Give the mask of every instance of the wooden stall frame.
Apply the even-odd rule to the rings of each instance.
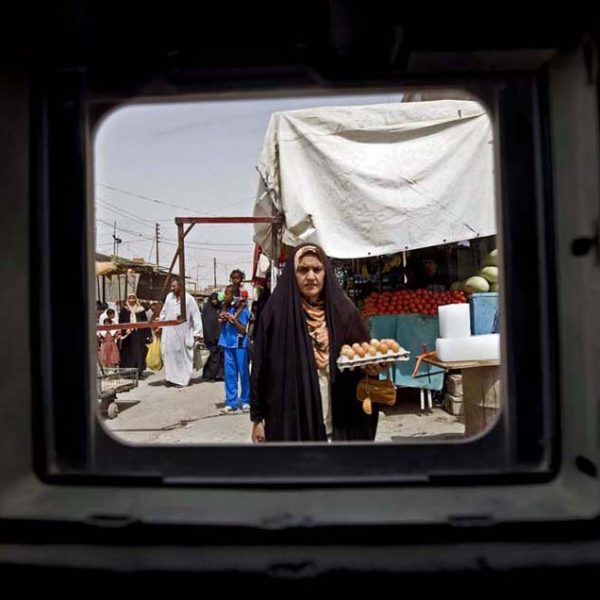
[[[184,291],[185,289],[185,238],[195,225],[200,224],[252,224],[265,223],[273,225],[271,261],[273,265],[278,258],[277,249],[277,231],[284,219],[280,216],[274,216],[250,217],[179,217],[175,218],[175,222],[178,232],[178,246],[169,269],[169,276],[171,275],[175,263],[179,258],[179,274],[184,280]],[[187,320],[185,301],[181,305],[181,323]],[[167,277],[165,288],[165,293],[169,282],[169,277]],[[184,225],[188,225],[188,227],[184,229]]]

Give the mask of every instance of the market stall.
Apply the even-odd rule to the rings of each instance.
[[[141,301],[158,301],[164,299],[164,290],[169,274],[167,270],[146,262],[142,259],[132,259],[96,254],[96,299],[102,303],[114,303],[124,301],[130,291],[135,293]]]
[[[374,338],[396,338],[411,354],[411,361],[395,365],[393,376],[396,385],[441,390],[444,375],[428,373],[429,365],[423,364],[413,378],[416,356],[434,348],[439,332],[437,309],[440,305],[469,301],[473,292],[490,292],[492,285],[497,286],[497,266],[485,263],[496,243],[492,123],[482,106],[474,101],[442,100],[366,106],[337,107],[276,113],[272,116],[259,161],[259,187],[254,214],[258,216],[276,213],[285,217],[275,245],[268,226],[255,226],[255,241],[268,257],[271,248],[310,242],[319,244],[332,259],[339,281],[366,318]],[[483,278],[481,268],[493,267]]]

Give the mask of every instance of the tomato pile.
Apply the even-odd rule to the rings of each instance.
[[[468,301],[464,291],[453,291],[435,292],[422,289],[417,290],[401,290],[393,292],[373,293],[366,299],[362,311],[364,316],[369,316],[389,314],[409,314],[413,313],[429,315],[437,315],[439,306],[450,304],[464,303]]]

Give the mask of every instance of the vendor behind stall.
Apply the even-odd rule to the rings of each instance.
[[[445,277],[441,266],[442,262],[434,253],[425,253],[408,260],[406,272],[408,283],[408,287],[415,289],[428,289],[432,291],[442,291],[447,289]]]

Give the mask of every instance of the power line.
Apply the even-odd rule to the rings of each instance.
[[[147,234],[143,234],[133,230],[131,230],[127,228],[119,227],[119,231],[142,237],[148,240],[152,240],[153,236]],[[114,227],[113,226],[113,225],[108,222],[101,219],[97,219],[97,222],[106,226]]]
[[[193,209],[172,203],[142,195],[105,184],[99,183],[98,185],[117,192],[162,205],[181,209],[191,213]],[[218,208],[221,210],[235,206],[245,202],[253,203],[255,199],[251,199],[247,200],[239,200]],[[211,216],[218,216],[214,212],[202,211],[204,215]]]
[[[205,250],[217,249],[219,251],[244,253],[241,251],[223,248],[225,247],[254,247],[254,242],[238,243],[233,243],[221,242],[223,243],[206,242],[199,240],[197,241],[189,241],[185,243],[186,248],[199,248]],[[118,227],[119,231],[146,238],[145,239],[154,241],[155,237],[148,233],[142,233],[128,228]],[[177,245],[177,241],[173,238],[167,237],[165,239],[161,233],[161,240],[172,245]],[[113,228],[113,224],[97,217],[96,222],[102,225]]]
[[[149,253],[148,258],[148,262],[150,262],[152,256],[152,252],[154,248],[155,239],[154,241],[153,239],[152,244]]]
[[[220,206],[219,209],[222,210],[236,206],[242,203],[247,203],[245,202],[253,203],[255,199],[253,199],[249,201],[245,199],[243,200],[239,200],[237,201],[224,206]]]
[[[215,248],[206,246],[191,242],[186,242],[185,247],[186,251],[189,248],[199,250],[203,250],[213,252],[217,251],[218,252],[235,254],[242,255],[246,255],[249,253],[244,251],[227,249],[220,248],[222,249],[215,250]],[[174,246],[178,245],[175,241],[163,241],[163,243]]]
[[[122,240],[121,244],[122,243],[136,243],[143,242],[147,243],[147,240],[131,239],[133,240]],[[110,242],[97,243],[96,245],[97,247],[112,246],[114,243],[114,241]]]
[[[154,221],[139,216],[113,204],[103,199],[97,198],[96,201],[105,207],[104,209],[112,212],[124,218],[128,218],[129,220],[138,221],[142,224],[146,225],[146,223],[154,225]]]
[[[175,204],[163,201],[153,198],[132,192],[127,191],[116,187],[103,184],[99,183],[101,186],[123,194],[128,195],[139,198],[144,200],[163,205],[181,209],[190,212],[192,209]]]

